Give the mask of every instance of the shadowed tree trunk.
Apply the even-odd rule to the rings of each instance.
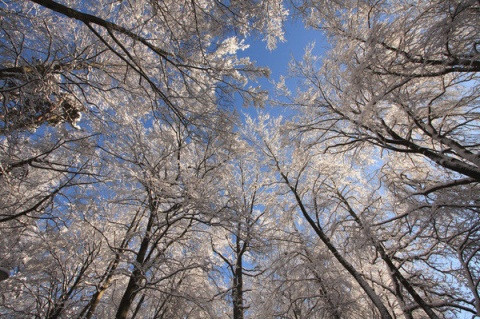
[[[233,319],[244,319],[244,307],[243,284],[243,255],[246,249],[247,244],[241,241],[237,235],[236,241],[237,259],[235,265],[235,269],[233,275],[233,288],[232,292],[233,306]]]

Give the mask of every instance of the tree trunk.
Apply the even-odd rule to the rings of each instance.
[[[233,305],[233,319],[244,319],[243,290],[243,259],[242,261],[244,249],[242,246],[239,236],[236,236],[236,240],[237,258],[235,266],[235,271],[233,275],[233,289],[232,293]]]
[[[130,277],[129,282],[119,305],[116,315],[115,319],[126,319],[134,299],[138,293],[140,286],[140,282],[142,279],[142,271],[138,267],[144,264],[145,258],[151,239],[150,234],[154,221],[154,215],[152,212],[155,210],[151,210],[151,214],[150,214],[144,237],[142,241],[137,255],[135,268]]]
[[[308,213],[295,187],[292,187],[286,175],[280,172],[281,175],[287,185],[293,194],[302,213],[302,214],[307,221],[321,240],[327,247],[341,265],[350,273],[367,295],[379,312],[382,319],[393,319],[388,310],[383,303],[381,299],[369,285],[358,271],[345,259],[331,242],[328,236],[324,233],[322,228],[314,222]]]

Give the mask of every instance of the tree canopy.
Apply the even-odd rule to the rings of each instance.
[[[136,1],[6,0],[0,3],[0,316],[7,318],[279,318],[406,318],[480,318],[480,5],[477,0],[330,1],[318,0],[196,0]],[[290,40],[284,28],[295,21],[316,32],[328,50],[319,56],[313,44],[306,47],[302,59],[292,61],[273,92],[258,84],[271,73],[267,65],[258,65],[243,51],[257,38],[274,53],[278,43]],[[239,116],[247,107],[257,109],[256,115]]]

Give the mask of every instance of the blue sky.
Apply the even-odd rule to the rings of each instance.
[[[301,20],[297,19],[294,21],[288,21],[285,26],[285,42],[279,42],[276,49],[269,51],[266,47],[266,42],[259,40],[251,39],[247,39],[246,43],[250,44],[250,47],[244,51],[243,55],[250,56],[251,60],[257,61],[257,65],[270,67],[272,71],[272,78],[277,80],[280,75],[286,74],[289,62],[293,57],[298,60],[302,58],[305,48],[309,43],[316,42],[316,49],[326,48],[327,43],[321,32],[310,29],[305,29]]]
[[[315,42],[315,52],[320,55],[328,48],[327,41],[321,32],[310,29],[305,29],[303,23],[299,18],[294,21],[288,21],[285,26],[285,42],[279,42],[276,49],[271,51],[267,49],[266,42],[260,39],[250,38],[244,42],[250,44],[249,48],[237,53],[241,57],[248,56],[251,61],[255,61],[257,66],[265,66],[270,68],[271,74],[269,79],[260,79],[259,84],[266,90],[270,91],[270,98],[274,98],[272,81],[278,81],[282,75],[287,76],[289,63],[292,59],[301,60],[308,44]],[[273,108],[267,105],[265,111],[272,113],[275,115],[285,112],[277,108]],[[240,111],[253,116],[259,111],[251,107]],[[295,81],[289,81],[289,88],[293,91]]]

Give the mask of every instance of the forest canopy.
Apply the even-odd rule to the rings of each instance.
[[[130,1],[2,0],[0,9],[0,318],[234,318],[346,318],[480,318],[480,2],[476,0],[341,0],[134,0]],[[298,22],[328,44],[328,51],[318,54],[313,45],[306,46],[302,59],[292,60],[274,90],[262,85],[272,70],[255,62],[244,49],[258,39],[274,54],[278,43],[289,41],[286,26]]]

